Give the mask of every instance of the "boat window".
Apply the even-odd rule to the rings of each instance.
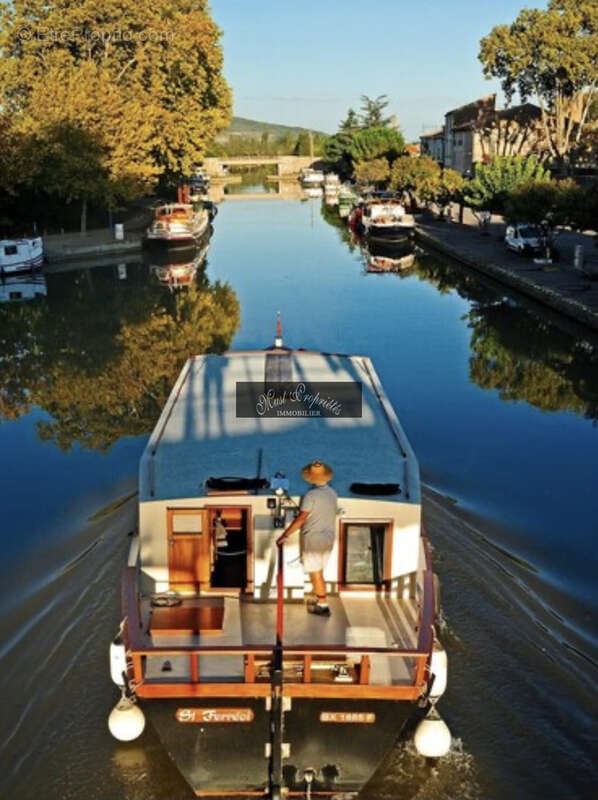
[[[172,520],[172,532],[174,536],[189,535],[201,535],[203,531],[203,518],[202,514],[174,514]]]
[[[345,529],[345,560],[344,567],[345,584],[371,584],[379,586],[384,582],[384,552],[385,524],[374,524],[360,523],[358,524],[346,524]]]
[[[8,256],[11,255],[16,255],[18,252],[18,247],[15,245],[6,245],[8,246],[4,246],[4,254]]]

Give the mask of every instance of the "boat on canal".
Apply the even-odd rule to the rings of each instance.
[[[415,222],[412,214],[407,214],[405,208],[399,199],[382,195],[375,195],[366,199],[353,210],[349,218],[349,225],[355,232],[370,239],[399,241],[412,238],[415,231]]]
[[[42,266],[44,259],[44,250],[42,237],[34,237],[32,238],[8,239],[0,240],[0,275],[6,275],[29,271],[38,268]]]
[[[308,187],[320,187],[323,185],[325,178],[324,174],[321,170],[317,170],[312,168],[303,168],[300,173],[300,180],[303,186]]]
[[[179,202],[163,204],[157,207],[154,213],[154,219],[147,230],[145,240],[147,244],[181,245],[188,246],[199,240],[206,231],[210,223],[210,212],[205,207],[203,202],[190,203]]]
[[[416,725],[415,744],[422,756],[441,757],[450,747],[450,733],[435,708],[447,679],[446,654],[435,634],[436,592],[428,542],[422,525],[420,480],[417,460],[369,357],[285,348],[279,328],[274,344],[268,349],[191,357],[183,368],[144,451],[139,468],[139,530],[132,538],[123,578],[123,622],[110,648],[111,675],[122,694],[108,721],[114,737],[127,742],[141,735],[148,717],[169,754],[198,797],[261,796],[277,800],[283,796],[352,796],[363,788],[409,720]],[[307,488],[300,476],[302,467],[316,457],[323,457],[335,468],[332,484],[339,496],[336,543],[324,575],[329,590],[330,618],[305,613],[312,588],[302,568],[299,541],[277,547],[276,539],[298,512],[301,496]],[[270,393],[294,386],[296,406],[281,414]],[[305,415],[315,406],[328,412]]]

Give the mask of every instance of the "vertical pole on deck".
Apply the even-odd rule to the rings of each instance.
[[[284,571],[283,546],[278,546],[278,553],[277,578],[277,610],[276,637],[277,649],[279,646],[282,652],[283,631],[284,619],[283,620],[284,606]]]
[[[282,695],[283,679],[283,617],[284,587],[283,546],[278,546],[277,585],[276,642],[272,656],[271,674],[270,737],[269,787],[269,800],[277,800],[281,799],[282,781],[283,718],[283,699]]]

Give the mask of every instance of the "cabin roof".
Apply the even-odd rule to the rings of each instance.
[[[206,495],[205,481],[211,477],[269,478],[281,471],[290,481],[289,494],[302,495],[308,487],[300,474],[302,467],[314,459],[322,459],[335,470],[331,484],[340,496],[355,496],[350,489],[351,483],[400,484],[401,493],[383,499],[419,503],[419,474],[415,456],[368,358],[279,348],[266,351],[250,351],[198,356],[189,359],[183,369],[142,456],[139,477],[140,501],[179,499]],[[272,356],[278,365],[280,379],[296,381],[356,381],[362,384],[362,417],[248,418],[236,416],[236,383],[242,381],[264,381],[266,369],[273,367]]]

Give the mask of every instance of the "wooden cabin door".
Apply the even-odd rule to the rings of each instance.
[[[167,509],[168,562],[169,568],[169,582],[172,589],[183,591],[197,591],[210,585],[211,565],[211,534],[207,510],[186,508]]]

